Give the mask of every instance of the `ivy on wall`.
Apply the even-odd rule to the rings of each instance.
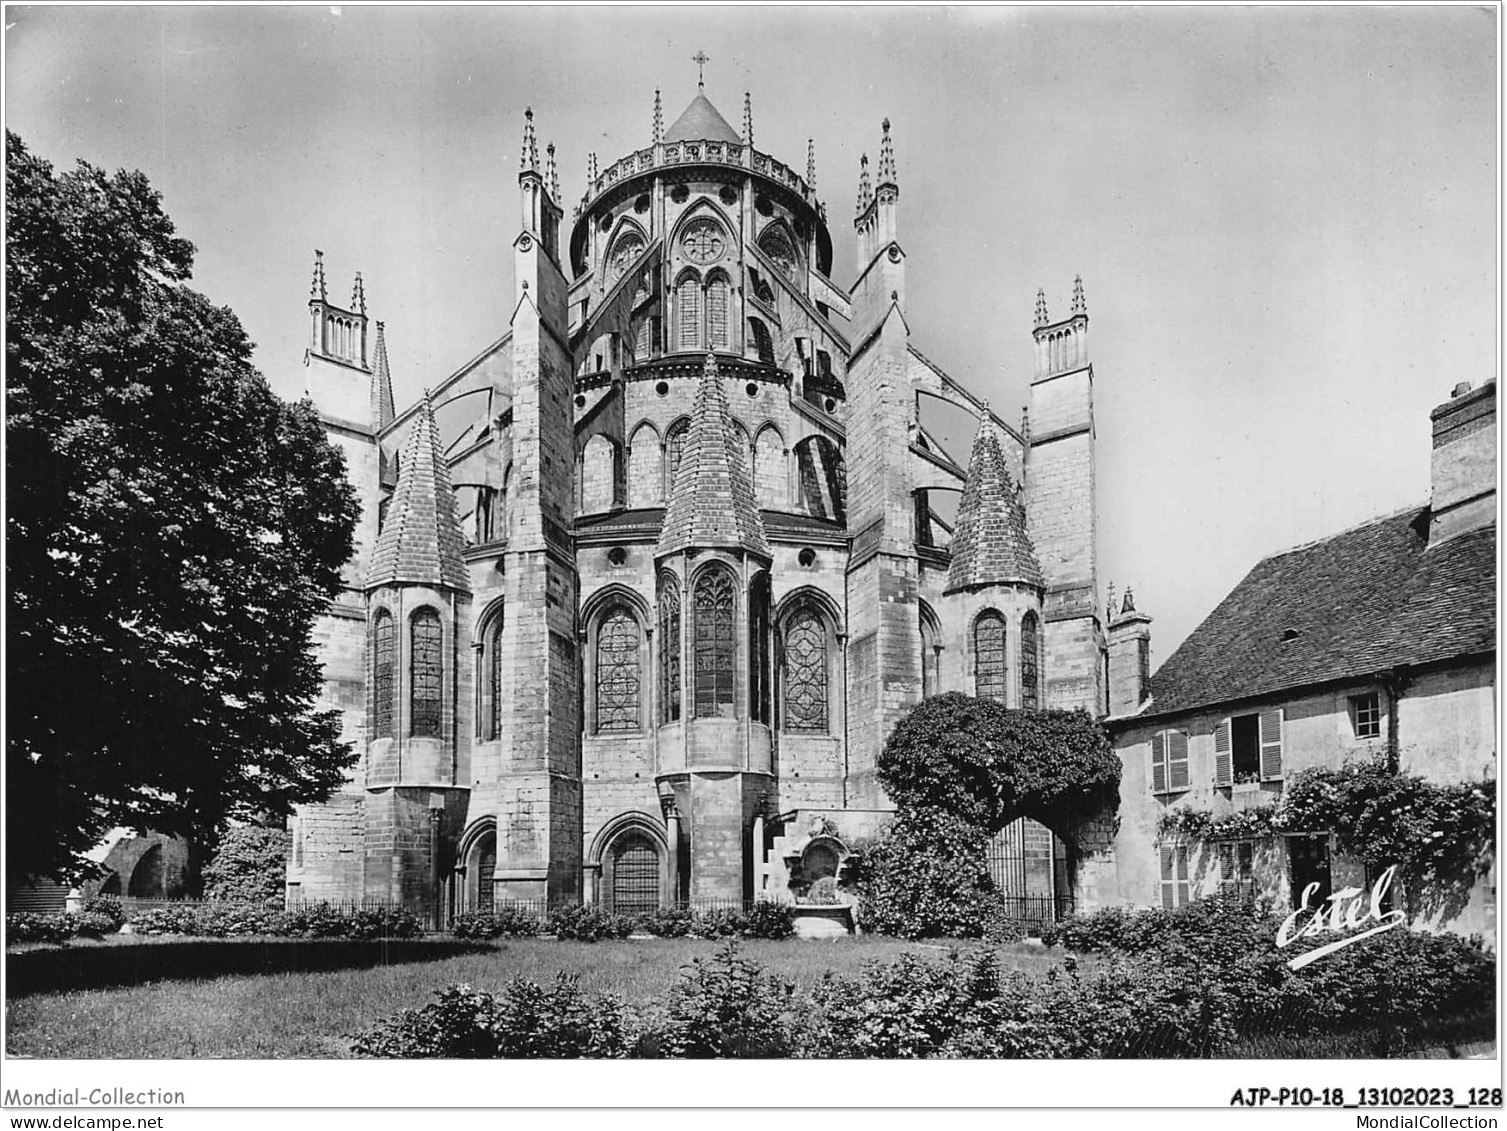
[[[1342,850],[1377,871],[1396,864],[1411,916],[1462,908],[1475,881],[1489,870],[1496,827],[1495,781],[1444,784],[1430,782],[1417,775],[1391,772],[1384,758],[1356,762],[1337,769],[1310,768],[1289,779],[1278,803],[1217,817],[1204,809],[1178,808],[1164,812],[1157,826],[1161,837],[1203,842],[1266,837],[1285,833],[1331,831]]]

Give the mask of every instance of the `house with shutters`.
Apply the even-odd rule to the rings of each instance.
[[[1385,515],[1319,541],[1280,551],[1259,562],[1153,675],[1149,675],[1150,618],[1136,609],[1132,594],[1107,611],[1111,735],[1124,764],[1114,870],[1120,903],[1174,907],[1216,891],[1232,890],[1271,898],[1279,906],[1297,907],[1308,884],[1317,882],[1319,896],[1369,880],[1359,863],[1340,854],[1330,829],[1294,830],[1286,835],[1198,842],[1164,832],[1168,812],[1199,809],[1217,818],[1276,802],[1292,776],[1310,767],[1339,767],[1353,760],[1384,758],[1399,771],[1442,783],[1493,781],[1496,775],[1496,384],[1458,385],[1451,399],[1432,411],[1431,502]],[[1447,929],[1494,939],[1495,865]]]

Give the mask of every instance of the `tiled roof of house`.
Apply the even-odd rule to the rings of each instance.
[[[1042,587],[1044,580],[1027,527],[1025,510],[1007,466],[992,419],[986,405],[973,446],[963,492],[958,507],[950,549],[951,559],[947,587],[949,591],[969,586],[1002,583],[1024,583]]]
[[[399,461],[397,484],[374,548],[366,580],[367,589],[390,584],[417,584],[469,592],[469,582],[462,554],[465,544],[430,402],[426,393],[407,437]]]
[[[1379,518],[1329,538],[1273,555],[1258,564],[1151,677],[1151,701],[1143,715],[1160,715],[1266,695],[1315,684],[1363,677],[1401,666],[1416,666],[1495,650],[1496,529],[1494,524],[1427,548],[1429,509],[1413,509]]]
[[[750,480],[743,442],[733,430],[724,385],[713,354],[706,355],[681,456],[669,498],[657,548],[659,554],[678,552],[688,548],[735,547],[769,557],[769,548]]]

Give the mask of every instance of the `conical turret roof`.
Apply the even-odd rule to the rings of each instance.
[[[768,557],[769,548],[749,476],[747,456],[730,419],[724,386],[714,356],[708,353],[697,391],[690,423],[675,476],[656,553],[675,553],[691,548],[739,548]]]
[[[457,515],[457,505],[440,445],[438,433],[427,391],[400,454],[397,484],[368,569],[365,588],[372,589],[383,585],[414,584],[469,592],[469,582],[462,556],[464,539]]]
[[[962,497],[956,515],[947,590],[987,584],[1018,583],[1041,586],[1045,583],[1027,527],[1025,510],[1009,472],[993,420],[986,408],[974,443]]]
[[[728,123],[703,92],[699,91],[697,95],[664,134],[663,141],[667,143],[700,140],[720,141],[741,144],[743,139],[738,132]]]

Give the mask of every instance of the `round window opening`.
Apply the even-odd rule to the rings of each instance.
[[[602,216],[599,222],[600,230],[605,233],[610,231],[613,223],[613,214],[609,211]]]
[[[758,385],[753,382],[748,382],[745,388],[746,394],[750,397],[756,397],[758,393]]]
[[[759,214],[766,217],[772,215],[773,211],[773,207],[771,202],[767,196],[761,194],[756,197],[755,203],[755,207]]]
[[[808,547],[802,549],[798,555],[798,561],[801,566],[809,568],[816,562],[816,556],[815,551]]]
[[[614,566],[621,566],[625,563],[627,555],[625,549],[621,547],[615,547],[608,552],[607,557],[610,564]]]
[[[586,398],[584,394],[578,394],[575,398],[575,404],[577,408],[585,407],[586,402]]]
[[[669,391],[669,387],[668,383],[664,381],[660,381],[655,386],[656,394],[662,397],[667,395]]]
[[[670,196],[672,201],[677,204],[682,204],[688,199],[689,193],[688,187],[683,184],[676,184],[671,190]]]
[[[719,195],[722,202],[727,205],[731,205],[737,202],[737,191],[731,186],[724,185],[721,189]]]
[[[650,204],[650,198],[648,194],[641,194],[636,199],[634,203],[634,211],[638,214],[644,214],[649,210]]]
[[[825,399],[825,410],[830,413],[834,411],[836,407],[836,400],[830,397]]]

